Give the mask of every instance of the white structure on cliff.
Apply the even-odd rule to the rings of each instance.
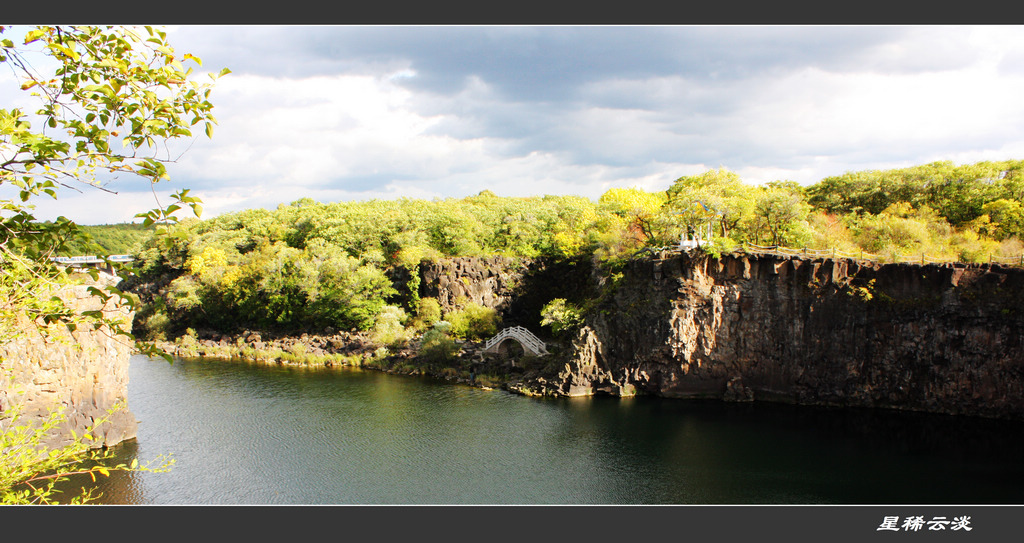
[[[515,327],[505,328],[485,343],[483,352],[498,353],[501,344],[506,340],[511,339],[517,341],[523,346],[524,350],[536,356],[543,356],[551,353],[547,351],[545,343],[524,327],[516,326]]]
[[[681,235],[678,250],[686,251],[709,244],[713,237],[713,220],[721,214],[713,208],[698,200],[676,215],[684,216],[688,223],[697,225],[685,229]]]
[[[112,255],[103,257],[92,255],[87,256],[52,257],[51,261],[63,265],[78,268],[97,268],[111,275],[116,275],[116,271],[113,267],[113,263],[125,263],[134,261],[133,255]]]

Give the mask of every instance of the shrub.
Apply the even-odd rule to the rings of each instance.
[[[404,323],[407,319],[407,315],[403,309],[397,306],[391,305],[386,305],[381,310],[376,317],[372,333],[373,340],[380,344],[396,346],[403,343],[409,339],[409,334],[404,327]]]
[[[451,323],[451,334],[461,339],[478,340],[492,336],[496,333],[501,320],[500,316],[495,309],[484,307],[478,304],[471,302],[462,309],[450,312],[446,316],[446,320]]]
[[[172,329],[172,322],[165,312],[156,308],[149,316],[140,319],[140,336],[144,339],[152,341],[155,340],[166,340],[170,337]]]
[[[580,309],[574,305],[570,304],[563,298],[557,298],[552,300],[542,308],[541,313],[542,318],[541,325],[550,327],[554,336],[560,336],[566,331],[574,329],[581,325],[583,321],[583,317]]]
[[[418,300],[416,317],[413,323],[413,327],[417,329],[427,329],[431,327],[436,323],[441,320],[442,313],[440,304],[436,298],[429,297]]]
[[[459,345],[452,339],[448,335],[449,324],[445,321],[440,321],[437,326],[428,331],[423,335],[419,353],[421,357],[432,363],[440,363],[447,362],[453,359],[460,349]]]

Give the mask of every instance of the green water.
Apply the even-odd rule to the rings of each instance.
[[[131,360],[128,403],[140,422],[137,439],[116,448],[121,461],[146,460],[168,453],[177,461],[169,473],[117,474],[100,481],[101,503],[144,504],[1023,504],[1024,496],[1024,423],[870,410],[848,411],[755,403],[737,404],[645,398],[536,399],[431,380],[355,370],[315,371],[202,360],[177,360],[174,364],[137,356]]]

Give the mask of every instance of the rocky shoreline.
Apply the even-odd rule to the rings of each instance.
[[[204,358],[255,364],[318,368],[363,368],[396,375],[425,376],[480,388],[499,389],[528,396],[559,395],[556,389],[543,389],[526,383],[545,382],[544,373],[559,363],[552,357],[538,358],[529,356],[513,357],[483,352],[483,342],[455,340],[459,350],[451,359],[440,363],[419,356],[420,338],[415,337],[399,346],[386,346],[374,341],[366,333],[330,332],[320,334],[278,335],[255,331],[245,331],[239,334],[222,334],[214,332],[200,332],[195,335],[183,335],[172,341],[155,341],[156,346],[173,356],[181,358]]]

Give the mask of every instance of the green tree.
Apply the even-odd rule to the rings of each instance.
[[[996,239],[1003,240],[1012,237],[1024,237],[1024,208],[1019,201],[1001,198],[987,203],[982,206],[982,212],[987,215],[992,223],[990,227]]]
[[[554,336],[561,336],[566,332],[576,329],[583,323],[583,315],[580,308],[568,302],[563,298],[557,298],[552,300],[542,308],[541,313],[542,318],[541,325],[550,327]]]
[[[724,238],[732,235],[734,229],[751,220],[755,205],[755,188],[744,183],[738,174],[722,168],[718,170],[710,170],[699,175],[682,177],[676,180],[667,191],[669,206],[679,217],[686,227],[695,228],[705,223],[710,214],[720,236]],[[698,201],[703,209],[699,209],[694,205]]]
[[[766,240],[771,240],[771,245],[801,245],[804,240],[800,227],[805,223],[810,207],[804,200],[799,187],[791,182],[771,182],[761,188],[756,197],[754,211],[755,243],[764,235]]]
[[[0,208],[5,212],[0,221],[0,289],[6,302],[0,310],[0,325],[7,325],[19,314],[29,314],[48,322],[65,321],[73,325],[76,316],[47,297],[36,295],[67,282],[66,271],[49,260],[70,240],[80,237],[81,228],[62,216],[51,224],[40,225],[32,214],[34,198],[46,196],[56,199],[61,190],[87,185],[101,191],[105,174],[132,173],[155,183],[169,178],[164,159],[158,153],[158,147],[174,139],[192,137],[191,126],[202,125],[209,137],[216,122],[208,99],[213,82],[196,83],[192,68],[183,67],[182,62],[200,63],[199,59],[187,53],[179,58],[166,40],[165,32],[151,28],[42,26],[27,31],[21,45],[6,37],[0,39],[0,63],[9,66],[21,80],[20,88],[38,103],[38,109],[29,113],[18,108],[0,109],[0,185],[16,186],[18,198],[0,200]],[[176,221],[174,213],[184,205],[201,214],[201,202],[184,190],[172,195],[172,204],[139,214],[146,225]],[[51,74],[40,73],[33,66],[54,66]],[[104,295],[120,295],[112,287]],[[0,26],[0,37],[10,30]],[[114,330],[131,335],[122,326]]]
[[[663,192],[650,193],[639,188],[612,188],[605,192],[599,199],[599,203],[605,210],[618,216],[627,221],[630,231],[637,235],[641,243],[664,241],[663,230],[665,222],[661,218],[662,206],[667,202],[667,195]]]
[[[63,322],[71,331],[83,325],[108,326],[115,333],[133,337],[129,326],[104,318],[100,311],[76,313],[51,294],[72,282],[67,270],[50,261],[70,241],[81,237],[81,228],[63,216],[50,223],[39,223],[33,215],[35,197],[57,198],[63,190],[103,190],[103,179],[112,174],[135,174],[155,184],[169,178],[165,159],[158,153],[169,141],[192,137],[192,127],[200,125],[210,137],[216,122],[208,98],[215,80],[229,71],[223,70],[206,82],[195,81],[193,67],[183,67],[185,61],[200,65],[200,59],[189,54],[178,56],[161,30],[144,27],[40,26],[26,31],[20,44],[13,42],[10,29],[0,26],[0,63],[13,71],[27,100],[35,102],[35,111],[0,107],[0,183],[14,188],[18,197],[0,201],[0,341],[10,340],[19,333],[14,325],[19,319],[41,323],[40,333],[49,325]],[[48,450],[15,422],[1,430],[5,458],[11,442],[43,449],[43,458],[60,458],[57,464],[36,463],[31,458],[15,467],[5,465],[0,487],[4,500],[47,503],[53,487],[31,485],[41,477],[32,466],[56,470],[49,481],[61,478],[90,445],[81,435],[69,449]],[[175,211],[188,206],[198,216],[202,211],[201,202],[183,190],[171,196],[171,203],[137,215],[146,226],[176,222]],[[93,294],[105,298],[120,296],[121,302],[132,306],[133,300],[112,287],[93,287]],[[153,346],[137,342],[143,353],[158,353]],[[27,495],[20,491],[26,483],[34,489]],[[99,466],[99,474],[113,468]],[[36,68],[53,68],[45,74]]]

